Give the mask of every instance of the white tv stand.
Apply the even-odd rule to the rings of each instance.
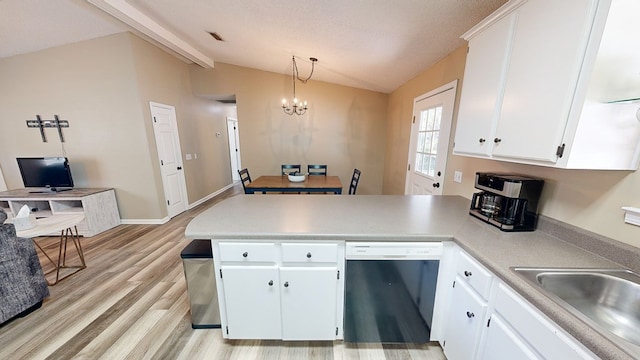
[[[25,204],[29,207],[37,218],[49,217],[58,214],[76,214],[80,213],[85,215],[85,219],[77,225],[79,235],[90,237],[119,225],[120,219],[114,189],[108,188],[75,188],[71,190],[59,192],[49,192],[33,193],[34,189],[19,189],[0,192],[0,206],[8,215],[10,221]]]

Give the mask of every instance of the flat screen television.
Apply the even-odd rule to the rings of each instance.
[[[24,157],[17,159],[18,164],[25,188],[46,188],[46,191],[52,192],[70,190],[74,185],[67,157]]]

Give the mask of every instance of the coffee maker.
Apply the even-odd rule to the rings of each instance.
[[[476,172],[475,188],[483,191],[473,194],[470,210],[471,215],[483,220],[503,231],[533,231],[537,223],[537,212],[538,202],[545,180],[526,176],[511,174],[490,173]]]

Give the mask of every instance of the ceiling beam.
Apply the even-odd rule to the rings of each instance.
[[[213,68],[215,64],[213,60],[167,29],[136,8],[131,5],[125,0],[86,0],[90,3],[144,34],[178,54],[205,68]]]

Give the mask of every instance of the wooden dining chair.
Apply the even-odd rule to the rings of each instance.
[[[356,168],[353,173],[350,184],[348,194],[350,195],[354,195],[356,194],[356,190],[358,185],[361,173],[361,171]]]
[[[308,165],[307,168],[308,175],[320,175],[327,176],[327,165],[322,164],[324,165]]]
[[[297,164],[298,165],[283,164],[282,166],[281,164],[281,169],[282,175],[287,175],[287,174],[296,172],[299,173],[301,172],[301,165]]]
[[[247,192],[246,185],[247,185],[252,182],[250,175],[247,168],[245,168],[241,170],[238,170],[242,184],[245,194],[247,194]]]

